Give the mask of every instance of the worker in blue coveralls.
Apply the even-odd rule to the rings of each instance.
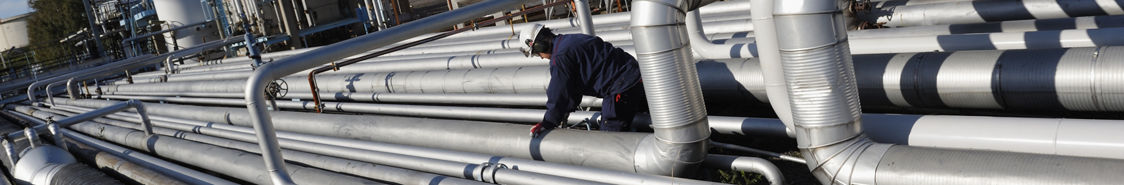
[[[549,60],[551,78],[547,90],[547,110],[542,121],[533,126],[530,131],[532,137],[565,123],[570,113],[576,110],[583,95],[595,96],[603,99],[600,130],[607,131],[630,131],[632,120],[637,113],[647,111],[647,104],[638,64],[635,58],[631,55],[596,36],[577,34],[556,35],[542,25],[535,24],[522,32],[519,39],[523,44],[523,53],[529,57],[535,55]]]

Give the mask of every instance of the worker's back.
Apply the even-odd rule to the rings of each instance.
[[[570,34],[566,35],[560,35],[554,40],[555,44],[551,62],[551,73],[561,72],[570,78],[569,83],[575,83],[567,86],[571,88],[579,88],[581,94],[600,97],[604,97],[621,93],[638,84],[640,80],[640,75],[637,62],[633,56],[598,37],[579,34]]]

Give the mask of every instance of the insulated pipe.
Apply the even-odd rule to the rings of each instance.
[[[108,71],[124,69],[126,70],[137,67],[150,64],[153,62],[159,62],[159,60],[149,60],[163,56],[181,53],[198,53],[205,49],[227,45],[231,43],[241,41],[241,39],[229,38],[227,39],[213,41],[201,44],[191,48],[175,51],[158,56],[149,55],[134,57],[117,62],[101,66],[51,78],[41,81],[34,82],[28,86],[27,94],[29,102],[37,102],[35,90],[39,85],[46,83],[52,83],[73,77],[94,78],[111,74],[115,74]]]
[[[757,45],[757,50],[761,72],[765,85],[768,101],[778,117],[785,125],[786,134],[790,136],[795,136],[791,106],[789,102],[789,98],[785,88],[786,84],[781,63],[779,48],[779,42],[777,39],[776,24],[773,19],[774,7],[774,0],[750,0],[754,7],[751,11],[756,13],[752,14],[753,23],[756,28],[754,37]]]
[[[742,49],[739,47],[733,48],[717,43],[706,38],[703,23],[697,10],[686,13],[686,27],[692,50],[696,59],[707,59],[730,58],[749,58],[757,56],[756,48]],[[751,29],[754,30],[755,38],[759,37],[756,29]],[[751,25],[755,28],[758,26],[756,25]],[[758,24],[754,20],[753,24]],[[747,48],[749,45],[745,45]]]
[[[670,0],[641,0],[633,2],[632,20],[630,24],[636,48],[637,59],[642,78],[646,79],[644,86],[652,119],[653,135],[650,139],[645,139],[636,153],[636,169],[641,172],[674,176],[683,176],[697,168],[706,157],[706,146],[710,133],[707,124],[706,111],[698,75],[692,57],[686,28],[681,24],[685,22],[687,12],[713,1],[707,0],[678,1]]]
[[[573,0],[574,6],[576,10],[577,19],[579,20],[580,24],[581,33],[588,35],[595,36],[594,25],[591,17],[589,4],[589,0]]]
[[[321,100],[338,101],[349,101],[383,103],[400,103],[433,104],[476,105],[515,106],[541,107],[545,106],[547,97],[545,95],[527,94],[419,94],[373,93],[320,93]],[[144,96],[118,95],[101,95],[100,98],[117,99],[121,100],[132,99],[137,99],[147,101],[161,101],[183,103],[203,103],[229,105],[221,102],[237,102],[237,104],[244,104],[244,100],[238,99],[204,98],[174,97]],[[603,99],[584,95],[578,106],[585,107],[601,107]],[[308,100],[312,97],[310,93],[298,93],[294,92],[285,96],[285,98],[302,99]],[[242,98],[239,93],[237,98]]]
[[[422,117],[460,119],[530,123],[539,122],[546,110],[536,109],[499,108],[483,107],[462,107],[415,105],[381,104],[353,103],[345,102],[323,102],[324,109],[332,111]],[[721,134],[749,136],[761,136],[781,138],[786,138],[784,124],[774,124],[772,119],[719,116],[708,116],[712,129]],[[163,101],[183,103],[234,106],[244,104],[243,100],[237,99],[207,98],[180,98],[127,96],[123,98],[156,101]],[[586,122],[600,123],[600,112],[593,111],[578,111],[572,112],[565,123],[577,125]],[[309,101],[278,101],[277,106],[283,109],[314,110],[314,104]],[[643,126],[651,123],[647,115],[637,115],[633,122]],[[121,99],[115,96],[106,98]]]
[[[74,132],[69,129],[61,129],[61,133],[71,140],[91,146],[100,150],[125,159],[138,164],[146,168],[156,170],[163,174],[171,176],[175,178],[191,184],[221,184],[232,185],[236,183],[185,167],[154,157],[148,155],[143,152],[139,152],[100,140],[92,138],[88,136]]]
[[[278,132],[279,137],[289,139],[317,143],[321,145],[332,145],[413,156],[454,161],[465,163],[478,163],[482,161],[486,161],[520,167],[519,170],[547,174],[552,174],[565,177],[593,180],[599,182],[615,184],[707,184],[708,182],[660,176],[639,174],[628,171],[616,171],[554,163],[550,163],[542,161],[512,157],[501,157],[493,155],[428,148],[386,143],[363,141],[333,137],[287,132]],[[214,129],[237,132],[247,134],[253,134],[253,128],[223,124],[213,124],[217,122],[198,121],[158,116],[154,116],[153,119],[163,122],[193,125],[193,127],[184,127],[182,128],[206,133]],[[108,118],[127,120],[135,118],[135,115],[123,114],[109,115]],[[87,110],[90,108],[77,108],[76,110]],[[63,109],[70,109],[64,105]]]
[[[704,166],[712,168],[725,169],[738,171],[749,172],[760,174],[766,178],[770,183],[770,185],[784,185],[784,177],[780,170],[775,165],[768,161],[757,157],[743,157],[726,155],[710,154],[703,163]]]
[[[20,159],[11,170],[12,176],[16,179],[23,182],[31,184],[51,184],[52,180],[59,177],[58,174],[66,168],[68,164],[72,164],[78,161],[64,150],[55,146],[45,145],[44,146],[30,147],[23,152]]]
[[[485,184],[481,182],[442,176],[387,166],[375,165],[364,162],[343,159],[290,150],[283,151],[291,158],[286,160],[298,162],[307,165],[333,171],[352,174],[364,177],[402,184],[425,184],[429,183],[436,184]],[[156,132],[167,137],[171,137],[208,144],[255,153],[259,151],[255,143],[249,143],[255,141],[253,133],[238,133],[242,141],[223,139],[233,137],[225,134],[220,138],[200,135],[194,133],[214,133],[201,131],[212,129],[180,124],[170,124],[163,122],[157,122],[157,126],[166,127],[166,128],[156,128]],[[142,129],[135,122],[129,123],[122,121],[103,119],[97,119],[98,126],[114,129],[126,128],[133,129]],[[172,130],[167,128],[175,128],[183,131]],[[464,170],[463,166],[457,170]],[[221,134],[230,132],[217,132]],[[332,150],[331,147],[325,150]],[[61,113],[66,115],[71,113]]]
[[[602,184],[595,182],[558,177],[544,174],[534,173],[500,167],[493,168],[487,165],[502,165],[495,164],[458,163],[444,160],[402,155],[300,141],[285,139],[283,144],[289,150],[282,150],[289,157],[288,161],[293,161],[312,166],[334,171],[354,174],[370,178],[404,184],[416,183],[423,184],[474,184],[497,183],[526,184]],[[224,147],[257,153],[257,145],[253,143],[257,139],[250,133],[241,133],[173,123],[161,125],[170,129],[158,128],[162,135]],[[98,126],[115,129],[124,128],[138,129],[135,124],[103,119],[98,121],[107,124]],[[376,166],[366,162],[385,165],[396,166],[439,173],[459,178],[453,178],[399,168],[384,166]],[[205,133],[211,136],[189,133],[183,131]]]
[[[187,141],[169,137],[150,137],[133,130],[100,126],[96,123],[86,121],[74,125],[70,128],[83,133],[102,138],[115,143],[124,144],[134,148],[143,149],[166,158],[172,159],[254,183],[261,184],[271,182],[266,173],[261,172],[262,166],[256,162],[262,160],[256,155],[230,149]],[[304,184],[382,184],[380,183],[358,178],[336,174],[317,169],[292,165],[297,182]],[[39,112],[33,115],[41,119],[52,116],[62,117],[56,114]]]
[[[78,142],[68,140],[65,145],[71,145],[68,148],[72,153],[80,157],[98,169],[106,169],[120,175],[125,177],[121,181],[130,181],[130,183],[147,184],[180,185],[188,185],[188,183],[174,178],[168,175],[163,174],[156,170],[144,167],[138,164],[91,147]],[[60,128],[58,135],[63,135]]]
[[[999,109],[1023,111],[1061,110],[1080,111],[1124,111],[1124,97],[1119,96],[1124,90],[1115,85],[1124,83],[1116,74],[1124,73],[1123,47],[993,51],[966,51],[947,53],[929,53],[882,55],[858,55],[854,57],[860,91],[866,107],[879,108],[888,107]],[[444,93],[448,94],[511,93],[543,94],[548,76],[545,66],[516,68],[417,72],[399,72],[387,78],[390,73],[357,74],[319,77],[322,93],[326,97],[336,96],[335,91],[352,98],[357,97],[348,92],[363,93],[363,99],[370,99],[366,93]],[[757,65],[752,60],[701,62],[697,64],[707,99],[720,102],[770,102],[766,97],[767,88]],[[186,82],[105,86],[102,91],[107,94],[226,97],[243,97],[234,93],[242,91],[240,81],[213,81],[209,82]],[[306,91],[297,83],[289,83],[290,93],[283,98],[308,98],[294,93]]]
[[[1124,179],[1113,171],[1124,170],[1124,161],[1098,159],[995,152],[916,148],[875,143],[862,134],[857,87],[844,32],[844,21],[837,3],[833,1],[782,1],[777,4],[775,15],[777,21],[782,59],[793,109],[798,147],[807,160],[812,173],[824,184],[1046,184],[1071,183],[1110,184]],[[1055,173],[1058,169],[1066,170],[1065,174]],[[979,178],[975,175],[981,175],[994,178]]]
[[[854,30],[848,32],[848,37],[852,39],[887,37],[903,37],[960,34],[981,33],[1016,32],[1027,32],[1061,30],[1082,30],[1104,28],[1124,27],[1124,15],[1116,15],[1112,16],[1092,16],[1069,18],[1024,20],[966,24],[938,25],[922,26],[916,26],[893,28]]]
[[[1063,30],[1053,31],[1019,32],[987,33],[926,36],[902,37],[886,37],[855,39],[850,43],[854,46],[850,51],[856,54],[899,53],[960,51],[965,50],[1002,50],[1070,48],[1108,46],[1117,46],[1124,45],[1124,39],[1118,36],[1124,34],[1124,27],[1116,27],[1114,28],[1107,28],[1080,30]]]
[[[1119,15],[1124,14],[1121,2],[1105,1],[1080,1],[1068,0],[1064,1],[1046,0],[1023,0],[1019,1],[979,1],[957,2],[927,4],[910,6],[886,6],[872,10],[867,14],[858,16],[860,20],[875,24],[890,27],[977,23],[1012,20],[1061,18],[1100,15]]]
[[[288,179],[287,174],[274,131],[270,115],[266,110],[266,87],[269,83],[286,75],[315,67],[353,55],[362,53],[370,49],[382,47],[394,42],[399,41],[428,32],[436,31],[446,26],[508,8],[522,3],[523,1],[492,0],[475,4],[470,6],[421,19],[371,34],[343,41],[261,66],[246,82],[245,95],[246,103],[250,115],[253,120],[266,168],[275,179]]]

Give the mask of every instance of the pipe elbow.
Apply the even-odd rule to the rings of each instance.
[[[662,141],[653,135],[642,139],[637,148],[634,158],[635,168],[635,172],[639,173],[681,177],[688,175],[700,166],[705,159],[707,154],[707,143],[705,139],[697,142],[681,143],[674,143],[667,141]]]

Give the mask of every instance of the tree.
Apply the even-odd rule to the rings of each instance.
[[[30,7],[35,10],[28,18],[28,27],[30,46],[35,49],[40,58],[49,60],[54,59],[72,57],[78,53],[79,49],[75,47],[73,42],[63,43],[59,43],[59,41],[76,32],[87,27],[85,11],[81,0],[28,0]]]

